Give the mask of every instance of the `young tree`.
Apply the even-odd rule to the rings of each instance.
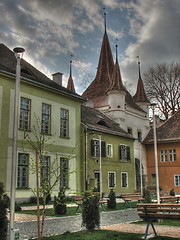
[[[160,114],[162,118],[167,119],[173,115],[180,107],[180,63],[175,63],[169,64],[163,63],[165,64],[158,64],[158,65],[154,67],[150,67],[146,73],[144,73],[144,82],[147,95],[152,102],[156,102],[160,112]]]
[[[32,126],[31,134],[25,132],[24,135],[26,142],[23,147],[25,149],[31,149],[35,153],[36,159],[32,159],[31,170],[36,176],[36,187],[33,194],[37,197],[37,218],[38,236],[38,240],[41,240],[43,236],[44,224],[45,219],[46,215],[46,206],[47,200],[51,194],[56,185],[60,183],[60,179],[63,172],[63,177],[69,178],[69,174],[73,173],[75,171],[68,171],[68,173],[66,168],[65,170],[66,176],[64,176],[64,164],[59,164],[59,160],[60,154],[55,153],[55,159],[50,163],[52,164],[47,164],[47,160],[45,157],[49,148],[54,142],[49,143],[52,139],[46,136],[42,130],[41,125],[40,119],[35,116],[36,120],[36,124]],[[40,215],[40,196],[42,199],[42,203],[43,207],[41,216]],[[65,158],[69,161],[72,158],[73,152],[72,152]],[[40,217],[42,218],[40,222]],[[68,183],[68,179],[66,180]]]

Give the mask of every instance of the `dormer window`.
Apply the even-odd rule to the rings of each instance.
[[[96,123],[102,126],[108,127],[109,129],[109,127],[105,121],[101,120]]]

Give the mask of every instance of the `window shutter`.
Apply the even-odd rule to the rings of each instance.
[[[119,147],[119,159],[122,160],[122,156],[123,146],[121,144]]]
[[[92,138],[91,143],[91,156],[94,156],[94,140]]]
[[[127,161],[130,161],[130,146],[128,146],[126,147],[127,153]]]
[[[101,141],[101,153],[102,157],[106,157],[106,143],[103,141]]]

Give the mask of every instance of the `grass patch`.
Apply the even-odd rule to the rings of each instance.
[[[84,231],[73,233],[68,232],[61,235],[48,237],[44,237],[43,240],[103,240],[107,239],[116,240],[139,240],[144,235],[140,234],[128,233],[123,233],[115,231],[103,230],[97,230],[92,233],[85,231]],[[165,237],[162,237],[158,236],[159,237],[152,238],[150,239],[167,240],[171,240],[176,238]]]

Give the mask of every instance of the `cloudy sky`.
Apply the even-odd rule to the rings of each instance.
[[[134,93],[138,75],[137,70],[137,61],[136,56],[140,56],[142,74],[151,66],[164,62],[170,63],[179,61],[180,51],[180,0],[31,0],[27,1],[23,0],[1,0],[0,5],[0,41],[11,49],[18,46],[24,47],[26,51],[23,58],[51,78],[53,73],[60,72],[64,73],[63,80],[63,85],[66,86],[69,73],[69,62],[72,57],[73,65],[72,71],[77,93],[81,94],[83,91],[95,77],[96,71],[102,39],[104,32],[104,10],[107,15],[107,31],[109,38],[113,55],[115,58],[115,47],[117,38],[119,60],[123,82],[133,95]]]

